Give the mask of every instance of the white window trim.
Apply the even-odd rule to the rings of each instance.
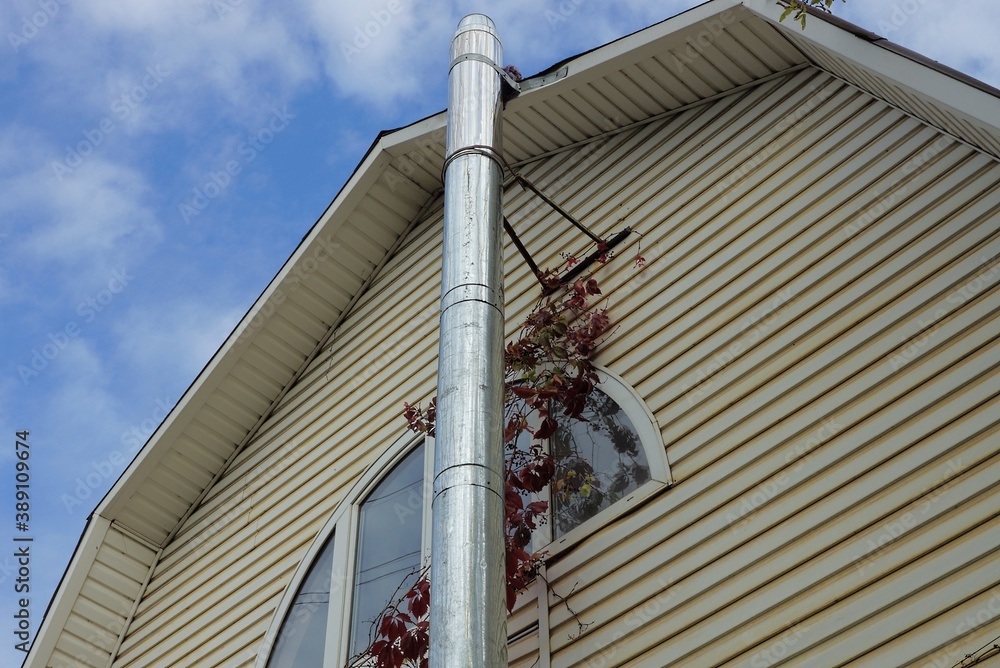
[[[265,668],[278,635],[305,578],[331,534],[336,533],[333,551],[331,584],[325,656],[336,656],[336,668],[344,666],[348,658],[351,609],[353,593],[353,570],[357,549],[357,530],[360,505],[386,474],[422,442],[425,448],[424,459],[424,514],[429,513],[428,490],[432,488],[433,460],[433,439],[407,433],[395,440],[352,486],[310,544],[283,593],[257,656],[254,668]],[[429,522],[424,521],[424,563],[428,563],[430,554]]]
[[[539,547],[548,552],[550,556],[555,556],[570,549],[578,543],[628,512],[637,504],[673,483],[661,433],[654,416],[633,388],[618,375],[603,367],[597,367],[599,382],[597,387],[617,403],[630,419],[638,434],[649,465],[650,479],[623,498],[617,501],[557,539],[549,541]]]
[[[305,577],[331,534],[336,533],[332,563],[331,587],[326,642],[326,656],[335,656],[336,668],[345,664],[348,658],[353,590],[353,572],[357,550],[357,528],[361,503],[389,472],[423,441],[425,449],[424,458],[422,561],[429,564],[431,544],[431,523],[429,519],[433,485],[434,439],[407,433],[394,441],[351,487],[308,547],[279,601],[255,663],[256,668],[265,668],[273,646]],[[634,389],[620,377],[607,369],[598,366],[599,388],[623,409],[637,431],[649,465],[650,479],[629,494],[554,541],[547,540],[548,525],[543,525],[538,547],[547,551],[551,557],[563,553],[631,510],[634,506],[673,482],[660,430],[653,415]],[[538,597],[539,606],[539,668],[549,666],[548,647],[548,598],[546,587],[536,586],[521,596],[528,598]]]

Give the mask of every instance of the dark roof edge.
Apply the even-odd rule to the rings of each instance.
[[[887,39],[835,15],[808,5],[807,10],[810,17],[815,17],[884,49],[939,72],[956,80],[971,86],[994,97],[1000,98],[1000,90],[982,81]]]

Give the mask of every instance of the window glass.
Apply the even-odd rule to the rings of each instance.
[[[373,623],[386,604],[409,589],[415,580],[421,565],[421,546],[423,494],[424,449],[422,444],[396,466],[371,493],[360,507],[357,558],[354,578],[353,607],[351,626],[350,656],[354,656],[368,647],[372,639]]]
[[[383,454],[383,458],[359,483],[359,488],[370,490],[364,497],[359,492],[338,509],[331,520],[342,542],[334,555],[333,530],[312,563],[275,633],[267,668],[330,668],[343,662],[322,655],[328,650],[338,657],[355,657],[370,645],[377,615],[413,585],[426,559],[422,538],[429,529],[424,526],[425,461],[433,442],[422,443],[398,460],[399,450],[414,442],[409,436]],[[564,417],[555,409],[556,428],[550,438],[540,445],[554,457],[555,473],[550,486],[537,494],[523,494],[523,503],[540,500],[549,502],[549,521],[541,524],[532,549],[541,549],[551,542],[553,550],[567,545],[563,536],[617,502],[624,500],[651,478],[668,485],[670,478],[657,426],[636,396],[619,379],[608,375],[591,394],[580,419]],[[350,607],[331,606],[331,578],[339,586],[344,581],[352,593]],[[521,434],[513,448],[526,454],[533,440],[527,433]],[[525,406],[508,406],[508,411],[525,411]],[[385,466],[396,459],[396,466]]]
[[[557,415],[558,426],[550,441],[550,449],[555,460],[556,470],[551,493],[553,539],[564,534],[630,493],[650,478],[649,464],[637,430],[620,405],[601,390],[595,389],[590,396],[580,419]]]
[[[310,568],[277,635],[267,667],[272,668],[322,668],[325,645],[330,596],[334,539],[332,534]]]

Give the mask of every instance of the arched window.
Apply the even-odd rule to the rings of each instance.
[[[311,548],[278,606],[282,621],[269,629],[257,665],[269,668],[342,668],[350,658],[368,647],[374,620],[398,588],[408,590],[417,572],[429,561],[429,524],[424,500],[430,492],[428,469],[431,464],[432,440],[406,436],[395,443],[366,472],[317,537],[324,545]]]
[[[334,539],[332,534],[309,569],[282,624],[281,629],[273,646],[267,668],[322,668],[325,648],[330,602]]]
[[[359,513],[357,551],[354,570],[349,654],[353,656],[365,650],[372,642],[371,629],[387,602],[411,588],[421,567],[421,540],[423,532],[423,518],[424,446],[415,449],[386,476],[361,504]]]
[[[539,496],[550,504],[550,521],[537,532],[535,546],[554,554],[565,549],[625,512],[637,502],[672,482],[660,431],[652,415],[638,396],[621,378],[604,369],[598,369],[599,383],[589,397],[580,419],[566,417],[554,411],[558,426],[547,445],[555,460],[556,473],[547,491]]]
[[[339,668],[370,644],[374,620],[390,600],[406,591],[429,560],[430,534],[429,508],[434,440],[409,438],[398,441],[372,466],[320,533],[321,548],[312,547],[279,606],[279,613],[266,638],[267,668]],[[541,529],[536,544],[552,553],[568,549],[579,539],[611,521],[634,504],[671,481],[661,438],[652,415],[631,389],[609,371],[599,371],[601,381],[584,410],[584,421],[562,417],[548,445],[556,460],[556,476],[550,488],[550,522]],[[544,604],[539,603],[540,623],[545,623]]]
[[[556,468],[551,495],[551,517],[553,538],[564,535],[626,496],[651,478],[648,459],[637,431],[624,409],[600,389],[594,389],[579,419],[557,415],[558,428],[550,439],[550,452],[555,461]]]

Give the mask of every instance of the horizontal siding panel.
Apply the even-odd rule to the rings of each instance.
[[[919,555],[936,546],[927,537],[928,526],[943,534],[941,545],[950,545],[954,539],[946,537],[997,513],[984,497],[967,519],[952,515],[935,519],[983,488],[984,479],[967,483],[969,476],[954,479],[950,468],[943,463],[925,468],[923,475],[897,484],[889,496],[875,503],[862,478],[837,495],[848,502],[853,495],[853,511],[845,513],[834,503],[802,504],[789,497],[793,487],[772,502],[787,509],[808,509],[794,517],[794,525],[765,524],[768,530],[749,543],[739,543],[743,536],[723,527],[711,540],[729,545],[704,544],[689,552],[676,539],[670,542],[676,557],[649,554],[629,563],[627,589],[620,582],[604,584],[605,607],[633,615],[601,627],[602,633],[587,634],[582,642],[566,643],[566,633],[557,627],[553,632],[554,643],[566,644],[565,653],[552,665],[572,665],[625,629],[632,633],[623,642],[631,649],[661,647],[657,654],[694,665],[719,665],[727,655],[745,647],[747,637],[764,639],[801,630],[812,614],[855,590],[861,592],[893,571],[896,564],[907,563],[909,549]],[[964,462],[973,456],[993,458],[989,466],[981,466],[978,472],[995,476],[985,481],[986,491],[994,484],[998,461],[989,439],[980,439],[968,450],[952,455]],[[907,529],[917,525],[923,533],[905,534],[898,544],[865,554],[871,534],[880,543],[883,535],[905,522]],[[579,596],[569,602],[587,621],[604,619]],[[915,498],[908,509],[905,505],[882,518],[882,509]],[[936,496],[922,498],[922,492],[936,487]],[[849,615],[837,618],[852,623],[859,620]],[[641,626],[635,611],[645,609]],[[926,581],[914,580],[912,586],[918,590]],[[853,533],[867,524],[869,532]],[[575,625],[567,619],[567,631],[572,631]],[[793,607],[789,600],[806,599]],[[622,650],[619,659],[631,657]],[[817,665],[835,665],[821,660]],[[574,580],[585,576],[574,572]],[[649,568],[649,576],[639,576]],[[626,571],[601,571],[613,574]]]
[[[141,499],[159,508],[165,516],[179,518],[183,516],[191,505],[197,499],[197,495],[190,497],[184,497],[179,494],[179,490],[167,487],[158,480],[149,480],[143,487],[141,492],[133,498],[137,500]]]
[[[87,598],[79,598],[73,614],[83,619],[106,632],[111,634],[116,638],[124,626],[127,618],[128,610],[115,610],[106,608],[100,603]]]
[[[123,577],[125,581],[133,583],[138,587],[145,579],[149,561],[155,554],[153,551],[126,538],[133,544],[129,547],[125,547],[127,551],[123,552],[106,544],[99,552],[96,558],[97,562],[112,572]]]
[[[298,350],[289,345],[276,335],[265,325],[258,334],[255,344],[260,347],[286,367],[294,371],[299,368],[304,360],[307,352]],[[305,289],[301,288],[293,293],[293,297],[305,295]],[[288,381],[293,374],[289,373]]]
[[[846,665],[870,648],[880,646],[893,630],[915,626],[934,617],[937,611],[957,604],[956,597],[968,597],[966,592],[988,590],[996,571],[997,543],[988,531],[1000,529],[1000,522],[981,531],[971,532],[956,542],[955,549],[931,555],[900,570],[871,587],[863,596],[856,596],[815,617],[816,626],[836,628],[835,618],[842,625],[850,624],[849,629],[837,634],[831,633],[822,645],[810,651],[797,652],[790,665]],[[872,615],[873,598],[886,607]],[[897,656],[903,652],[897,649]]]
[[[508,657],[508,665],[512,668],[531,668],[531,666],[537,666],[539,661],[538,639],[538,631],[536,627],[533,632],[520,636],[513,641],[508,643],[507,651]]]
[[[351,228],[361,233],[373,244],[372,248],[379,250],[382,255],[395,244],[399,236],[406,227],[407,220],[396,219],[393,226],[386,225],[379,216],[384,209],[379,210],[373,213],[369,213],[360,207],[352,213],[350,222]],[[386,195],[386,199],[391,199],[391,195]],[[416,215],[417,211],[413,211],[412,215]]]
[[[254,423],[259,417],[260,413],[253,410],[227,394],[221,388],[216,390],[210,399],[206,402],[206,406],[216,414],[212,417],[222,416],[218,419],[214,420],[209,424],[208,420],[203,420],[220,433],[230,434],[234,444],[242,440],[242,436],[236,436],[242,432],[244,436],[246,431],[240,427],[245,422]]]
[[[352,219],[348,224],[352,226],[355,232],[363,233],[371,239],[376,240],[380,237],[386,242],[380,246],[382,250],[368,256],[373,258],[378,257],[392,246],[396,239],[409,225],[423,203],[422,197],[418,205],[406,205],[398,202],[384,181],[377,181],[368,191],[356,209],[367,217],[371,219],[371,227],[360,225]]]
[[[415,202],[419,201],[422,205],[426,198],[443,186],[441,182],[441,167],[444,157],[444,145],[433,147],[427,146],[415,149],[410,153],[393,159],[390,169],[381,178],[392,194]]]
[[[218,389],[238,404],[249,415],[260,416],[272,402],[269,398],[257,389],[231,374],[225,378]]]
[[[326,322],[333,322],[350,300],[347,286],[339,284],[328,278],[318,270],[308,273],[309,285],[300,283],[291,286],[287,293],[287,300],[293,304],[295,309],[310,313]],[[320,290],[326,292],[326,297],[320,297],[316,290]],[[350,285],[361,283],[358,279],[352,278]]]
[[[158,471],[158,476],[162,477],[162,484],[182,498],[195,500],[212,480],[212,475],[206,470],[193,466],[190,460],[182,457],[176,450],[172,450],[165,458],[162,470]]]
[[[726,29],[743,45],[762,59],[775,71],[780,71],[792,66],[807,61],[800,49],[786,38],[786,33],[781,32],[764,20],[754,17],[749,20],[742,21]]]
[[[71,651],[90,661],[100,662],[98,665],[103,665],[107,662],[108,658],[118,639],[118,633],[105,628],[78,614],[72,614],[65,627],[65,634],[74,641],[63,645],[64,651]]]
[[[282,317],[315,341],[320,340],[327,332],[333,321],[330,311],[320,313],[316,313],[303,307],[292,299],[287,299],[282,302],[280,310]],[[230,375],[238,378],[237,371],[242,369],[242,365],[236,365]],[[335,310],[331,312],[338,315],[340,310]],[[250,387],[256,387],[252,383]]]
[[[318,339],[312,336],[287,319],[281,314],[275,314],[268,321],[265,327],[269,334],[282,340],[284,344],[303,358],[310,354],[315,347]]]
[[[128,507],[121,514],[123,525],[128,526],[124,519],[133,520],[144,517],[154,523],[150,526],[166,527],[175,525],[183,514],[178,512],[177,506],[173,504],[168,508],[148,497],[142,492],[138,492],[130,498]],[[155,543],[166,535],[146,535],[145,538]]]
[[[281,383],[263,369],[252,364],[246,364],[238,365],[232,370],[231,377],[249,387],[254,392],[265,398],[270,397],[277,396],[283,387]],[[295,306],[296,310],[300,307]]]
[[[996,640],[995,611],[1000,603],[1000,589],[994,583],[993,587],[946,611],[938,614],[933,618],[865,655],[862,660],[869,665],[890,665],[894,663],[922,666],[946,666],[950,668],[982,648],[991,646]],[[938,642],[938,638],[952,638],[953,640],[943,645]]]
[[[201,410],[197,419],[191,422],[185,430],[202,447],[208,449],[213,453],[226,460],[237,443],[245,436],[246,430],[237,422],[223,411],[207,405]]]

